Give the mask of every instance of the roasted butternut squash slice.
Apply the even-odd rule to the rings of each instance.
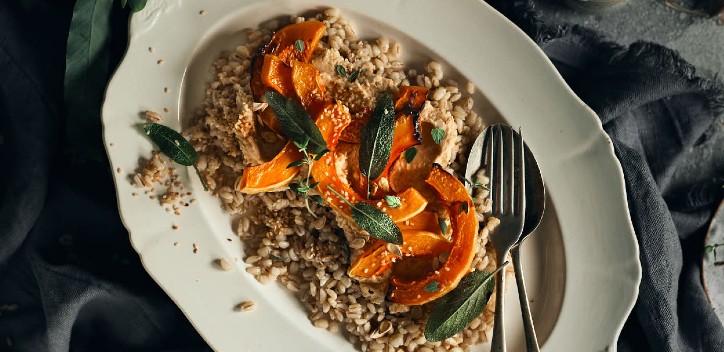
[[[325,86],[321,83],[320,72],[313,65],[293,60],[291,70],[291,77],[293,84],[294,91],[300,102],[302,107],[306,110],[313,116],[325,106]]]
[[[429,211],[423,211],[411,218],[405,221],[398,223],[398,227],[399,227],[401,231],[416,230],[422,230],[435,233],[440,233],[441,229],[439,223],[439,215],[433,212]]]
[[[391,269],[392,263],[401,257],[391,251],[387,242],[380,240],[375,240],[365,248],[363,252],[351,265],[349,271],[349,275],[355,278],[362,279],[368,279],[382,274]],[[437,256],[444,252],[450,251],[452,243],[440,235],[435,233],[421,230],[402,231],[403,243],[399,248],[402,257],[424,257]]]
[[[275,55],[288,65],[291,65],[292,61],[308,62],[317,46],[319,41],[326,31],[326,27],[322,22],[314,21],[307,21],[288,25],[275,32],[270,42],[265,50],[265,53],[270,53]],[[300,40],[303,44],[303,50],[299,51],[295,41]]]
[[[290,140],[285,146],[272,160],[263,164],[249,167],[243,170],[241,178],[236,187],[241,193],[254,194],[264,192],[272,192],[288,185],[291,180],[299,173],[299,167],[286,168],[289,164],[302,158],[304,156]]]
[[[468,273],[478,245],[477,240],[478,224],[473,203],[464,186],[456,177],[444,171],[440,165],[435,165],[425,181],[435,192],[440,200],[448,209],[451,218],[452,236],[452,247],[448,258],[442,266],[435,272],[419,280],[411,281],[391,275],[388,300],[405,305],[421,305],[441,297],[455,288],[464,275]],[[439,290],[435,292],[426,291],[424,287],[434,280],[438,283]]]
[[[292,75],[292,68],[288,66],[280,59],[276,56],[268,53],[264,58],[261,75],[261,81],[267,87],[271,88],[286,97],[290,98],[295,95],[295,86]]]
[[[361,133],[365,126],[368,122],[370,118],[369,112],[361,114],[353,116],[351,124],[344,130],[340,140],[345,142],[359,144],[361,141]]]
[[[268,107],[264,110],[263,110],[259,116],[259,118],[263,124],[276,133],[281,136],[285,135],[283,129],[277,119],[276,115],[270,107]]]
[[[428,88],[417,86],[402,86],[399,90],[397,99],[396,99],[394,107],[396,112],[416,116],[423,109],[427,98]]]

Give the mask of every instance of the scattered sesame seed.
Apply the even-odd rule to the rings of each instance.
[[[108,144],[110,145],[109,146],[113,147],[114,145],[114,143],[112,142]]]
[[[232,239],[231,238],[227,238],[228,243],[229,242],[232,242]]]
[[[179,242],[176,241],[172,244],[176,247],[179,245]]]
[[[122,168],[118,167],[116,171],[118,172],[116,173],[120,173],[119,174],[123,172]]]
[[[153,47],[149,47],[148,50],[150,53],[153,53],[154,51]]]
[[[174,224],[173,223],[172,228],[173,230],[178,231],[179,227],[178,225]]]
[[[156,196],[155,195],[151,195],[150,194],[149,199],[153,199],[152,200],[156,198]]]
[[[138,193],[134,192],[131,194],[131,195],[135,197],[138,196]]]
[[[163,89],[164,93],[168,93],[169,92],[169,88],[168,87],[164,87]]]
[[[163,59],[161,59],[157,61],[157,64],[161,65],[162,64],[165,62]]]
[[[165,108],[164,106],[163,111],[167,113],[170,112],[170,109],[166,107]]]
[[[199,249],[198,245],[195,243],[193,243],[193,252],[194,254],[198,253]]]
[[[205,14],[205,10],[200,10],[199,13],[199,15],[204,15]]]

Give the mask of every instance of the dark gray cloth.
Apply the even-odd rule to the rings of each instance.
[[[114,191],[108,164],[79,159],[66,149],[62,95],[65,45],[73,1],[36,1],[34,7],[23,9],[19,0],[0,1],[0,171],[0,351],[104,351],[209,350],[184,317],[144,271],[118,217]],[[598,35],[579,28],[547,27],[537,21],[528,1],[504,0],[492,2],[541,45],[576,92],[599,114],[624,168],[632,217],[640,245],[644,272],[640,297],[619,341],[621,351],[722,351],[724,332],[704,297],[698,275],[704,226],[711,215],[714,202],[721,199],[721,187],[689,184],[680,189],[670,189],[669,179],[683,150],[704,139],[715,115],[722,111],[722,92],[711,83],[694,77],[693,69],[670,51],[655,45],[640,42],[626,48],[602,41]],[[127,12],[116,9],[114,13],[114,59],[116,63],[125,45]]]

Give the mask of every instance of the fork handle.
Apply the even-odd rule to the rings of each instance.
[[[512,260],[515,272],[515,277],[518,291],[518,295],[520,303],[522,314],[526,345],[528,352],[538,352],[540,351],[529,305],[524,279],[523,269],[521,264],[520,253],[520,243],[511,249]]]
[[[506,269],[501,269],[496,274],[495,281],[496,279],[496,297],[494,321],[493,336],[491,344],[491,352],[506,352],[504,321],[504,305],[505,285]],[[497,256],[497,266],[500,267],[504,263],[508,250],[503,251],[498,251]]]

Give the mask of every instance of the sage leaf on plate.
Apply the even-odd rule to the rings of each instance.
[[[109,70],[110,22],[113,1],[103,0],[77,0],[74,7],[67,41],[65,74],[64,79],[64,101],[67,115],[66,132],[68,140],[72,149],[81,156],[94,160],[101,161],[104,157],[101,130],[100,110]]]
[[[385,195],[384,198],[387,204],[392,208],[399,208],[401,205],[401,201],[399,197],[390,195]]]
[[[160,149],[166,155],[177,163],[186,166],[193,166],[197,159],[197,154],[192,144],[179,133],[172,129],[166,126],[154,123],[147,123],[143,125],[144,131],[149,137]]]
[[[444,130],[440,128],[433,128],[431,131],[431,136],[434,142],[439,145],[441,143],[445,136],[445,130]]]
[[[394,120],[395,114],[392,98],[389,93],[384,93],[378,100],[369,121],[362,132],[359,154],[359,161],[361,173],[369,180],[377,179],[384,170],[390,156],[391,149],[395,124]],[[370,192],[370,182],[367,182],[367,198],[369,198]]]
[[[343,77],[347,77],[347,73],[345,67],[341,65],[337,64],[336,66],[335,64],[335,70],[338,75]]]
[[[494,274],[506,266],[507,261],[492,273],[488,273],[484,271],[475,271],[468,274],[463,278],[455,289],[438,300],[429,317],[424,332],[425,338],[431,342],[441,341],[454,335],[463,329],[477,317],[481,315],[495,287]]]
[[[359,69],[354,71],[349,75],[349,79],[348,77],[349,82],[355,82],[358,77],[360,73],[360,71]]]
[[[351,215],[355,222],[372,236],[394,244],[401,245],[403,241],[401,232],[399,228],[387,214],[367,203],[359,202],[352,206]]]
[[[195,165],[198,156],[192,144],[176,131],[166,126],[154,123],[146,123],[143,127],[144,131],[153,142],[158,146],[161,151],[175,162],[185,166],[193,166],[203,186],[204,190],[208,190],[208,187],[204,179]]]
[[[321,153],[326,149],[327,145],[318,128],[308,113],[296,102],[274,91],[268,91],[264,95],[269,105],[272,109],[286,135],[297,145],[304,145],[307,150],[313,154],[317,154]]]
[[[294,43],[295,47],[298,52],[303,52],[305,48],[305,43],[301,39],[297,39]]]
[[[436,280],[432,280],[423,288],[425,291],[433,293],[439,291],[439,284]]]
[[[448,225],[445,219],[441,217],[438,217],[438,222],[442,235],[445,235],[447,232]]]
[[[146,6],[147,0],[121,0],[121,4],[123,8],[125,8],[127,2],[130,6],[130,8],[132,12],[136,12],[140,11]]]
[[[405,151],[404,155],[407,162],[407,163],[411,163],[413,161],[417,154],[417,149],[414,147],[410,147]]]

